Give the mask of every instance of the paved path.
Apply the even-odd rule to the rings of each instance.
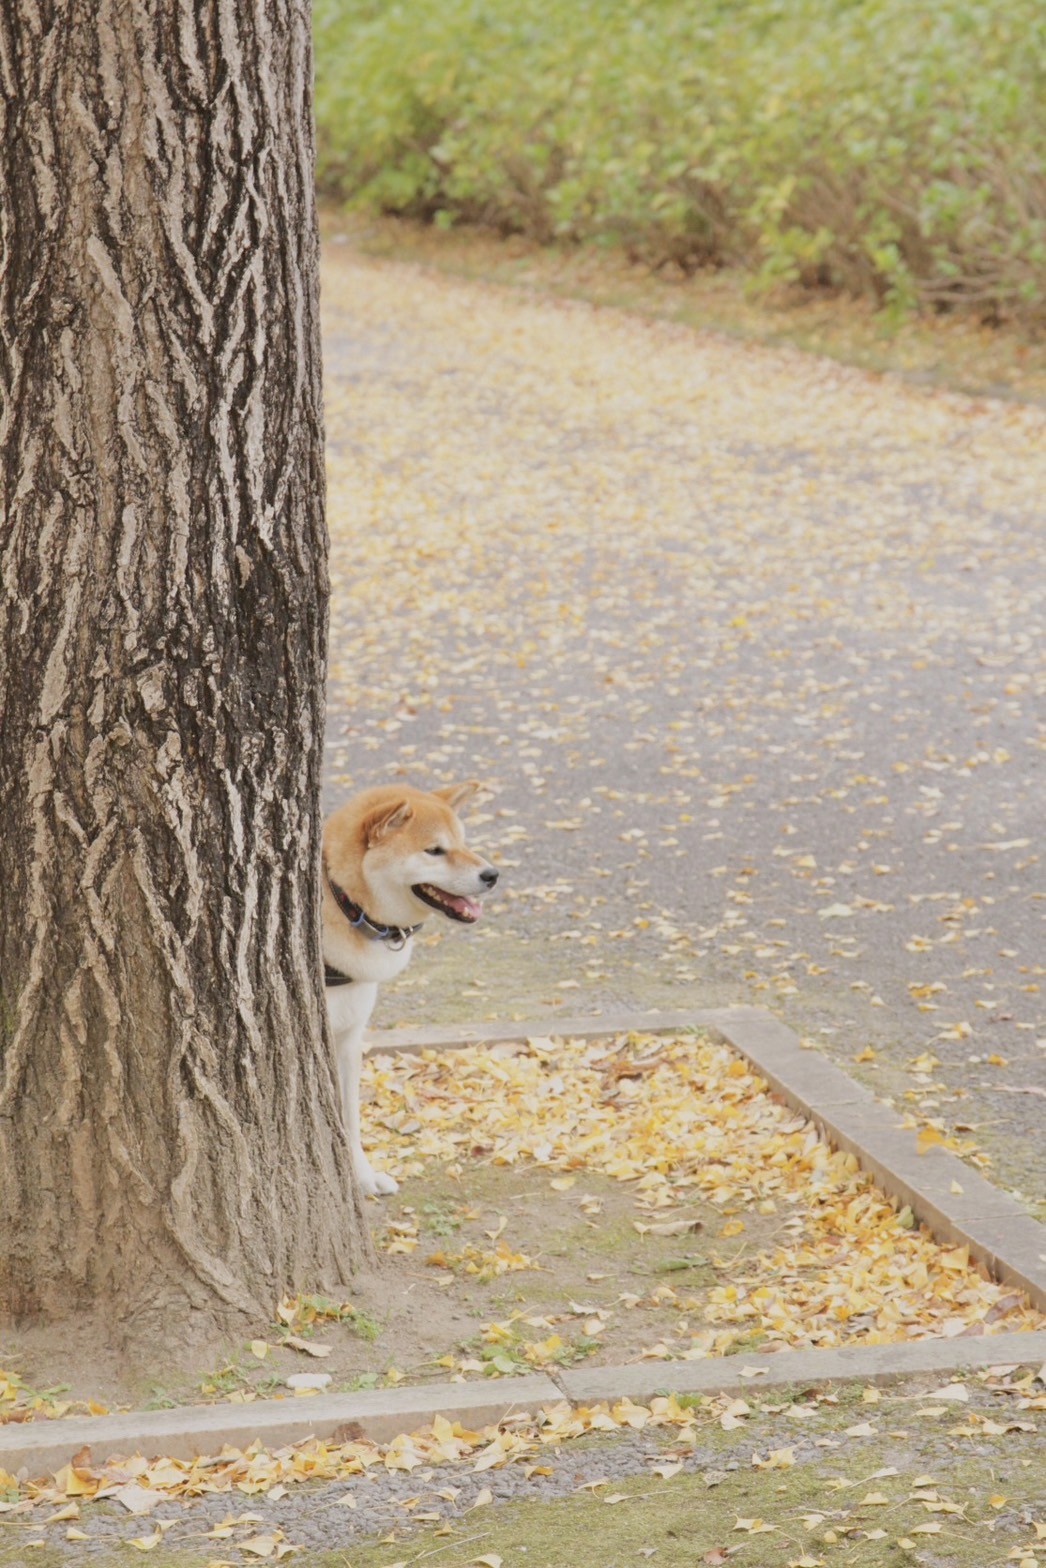
[[[1046,820],[1045,417],[1026,409],[925,394],[800,356],[359,260],[332,248],[325,265],[335,626],[327,798],[399,774],[424,783],[477,775],[492,786],[472,833],[505,867],[504,889],[480,929],[444,931],[382,1002],[378,1023],[438,1022],[753,1002],[769,1007],[872,1086],[971,1134],[994,1158],[990,1175],[1037,1199],[1046,1191],[1043,824]],[[163,1505],[145,1522],[92,1510],[74,1529],[59,1513],[43,1533],[57,1561],[108,1563],[162,1518],[173,1546],[240,1558],[239,1541],[280,1531],[308,1560],[391,1529],[379,1562],[442,1550],[403,1537],[408,1517],[451,1517],[475,1552],[487,1549],[497,1514],[465,1515],[485,1483],[494,1497],[558,1497],[649,1473],[661,1440],[646,1433],[565,1446],[544,1475],[509,1470],[390,1473],[268,1496]],[[1042,1514],[1033,1426],[1010,1426],[1014,1395],[974,1389],[989,1424],[963,1453],[903,1387],[881,1421],[827,1405],[802,1428],[791,1405],[775,1404],[727,1444],[700,1441],[682,1463],[724,1490],[727,1540],[738,1512],[805,1518],[773,1471],[752,1470],[752,1450],[793,1445],[796,1478],[808,1469],[907,1479],[927,1470],[987,1519],[1002,1558]],[[211,1546],[203,1532],[232,1517],[232,1535]],[[889,1430],[886,1469],[873,1435]]]
[[[505,866],[504,893],[476,932],[447,931],[380,1005],[381,1024],[755,1002],[771,1008],[882,1094],[902,1098],[991,1153],[994,1176],[1036,1203],[1046,1191],[1046,879],[1042,855],[1046,808],[1046,419],[1039,410],[915,390],[812,358],[357,258],[331,246],[325,272],[334,606],[329,794],[400,774],[421,782],[478,775],[493,789],[471,832]]]

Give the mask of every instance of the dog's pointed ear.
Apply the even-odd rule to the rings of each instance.
[[[442,787],[431,792],[444,801],[456,812],[471,799],[482,788],[478,780],[470,780],[463,783]]]
[[[414,808],[407,800],[383,806],[366,818],[362,826],[365,840],[368,847],[377,844],[389,834],[407,823],[414,815]]]

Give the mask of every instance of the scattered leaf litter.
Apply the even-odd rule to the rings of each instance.
[[[764,1081],[727,1047],[698,1036],[630,1035],[606,1039],[531,1039],[526,1045],[379,1057],[368,1063],[374,1095],[363,1126],[380,1165],[401,1179],[420,1175],[434,1161],[468,1185],[468,1164],[473,1158],[509,1166],[527,1162],[554,1172],[599,1172],[634,1189],[638,1231],[687,1223],[673,1218],[697,1194],[723,1215],[714,1262],[723,1280],[702,1297],[703,1324],[680,1336],[666,1355],[697,1357],[724,1352],[740,1337],[756,1334],[762,1349],[870,1343],[1042,1327],[1046,1321],[1020,1294],[982,1275],[964,1247],[943,1247],[880,1193],[852,1155],[830,1149],[809,1121],[770,1098]],[[780,1212],[785,1241],[749,1253],[745,1247],[745,1213]],[[416,1227],[401,1220],[389,1231],[388,1251],[411,1254],[418,1244]],[[506,1267],[526,1267],[507,1234],[497,1239]],[[658,1286],[685,1310],[686,1293]],[[613,1297],[591,1311],[614,1309]]]
[[[588,1434],[661,1429],[677,1433],[674,1446],[654,1471],[668,1485],[702,1427],[742,1432],[752,1416],[782,1409],[776,1404],[724,1395],[682,1401],[666,1394],[642,1404],[628,1399],[573,1408],[564,1400],[533,1413],[519,1412],[494,1425],[473,1429],[439,1415],[425,1428],[378,1444],[364,1438],[344,1442],[313,1440],[268,1451],[256,1442],[243,1450],[226,1445],[219,1454],[194,1460],[114,1458],[104,1464],[92,1464],[86,1450],[47,1479],[27,1482],[19,1495],[16,1479],[0,1471],[0,1514],[14,1521],[48,1507],[60,1510],[47,1518],[82,1518],[81,1505],[134,1498],[133,1514],[148,1514],[151,1502],[229,1493],[231,1505],[253,1496],[279,1499],[291,1483],[345,1480],[351,1488],[337,1502],[355,1508],[354,1480],[369,1474],[413,1470],[443,1464],[458,1464],[476,1473],[520,1463],[529,1475],[551,1473],[539,1461],[562,1444]],[[1013,1410],[1000,1421],[973,1410],[956,1424],[940,1428],[950,1438],[971,1438],[1039,1431],[1036,1413],[1046,1409],[1041,1371],[1006,1369],[980,1375],[979,1381],[1007,1396]],[[257,1533],[264,1516],[247,1509],[229,1513],[208,1532],[212,1540]],[[912,1480],[910,1498],[935,1513],[945,1508],[931,1475]],[[790,1468],[795,1448],[784,1447],[751,1454],[752,1467],[773,1470]],[[809,1395],[798,1414],[810,1415],[817,1404],[837,1404],[837,1394]],[[892,1466],[864,1479],[877,1482],[899,1474]],[[866,1388],[865,1401],[876,1405],[882,1397],[878,1388]],[[844,1434],[854,1438],[879,1431],[867,1425]],[[486,1488],[471,1501],[474,1508],[492,1500]],[[445,1488],[437,1495],[453,1500],[458,1489]],[[859,1483],[836,1479],[834,1485],[842,1490]],[[167,1519],[157,1525],[157,1536],[172,1525]],[[920,1419],[926,1415],[914,1402],[912,1411]],[[877,1494],[862,1494],[866,1507]],[[718,1484],[710,1471],[707,1484]]]

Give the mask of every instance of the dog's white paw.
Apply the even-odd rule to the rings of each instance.
[[[398,1182],[386,1172],[376,1171],[365,1158],[357,1158],[354,1162],[354,1172],[359,1189],[367,1196],[386,1196],[398,1191]]]

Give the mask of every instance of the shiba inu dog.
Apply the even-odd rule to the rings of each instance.
[[[323,837],[322,906],[326,996],[335,1049],[342,1110],[356,1178],[364,1194],[375,1195],[396,1192],[398,1183],[389,1175],[374,1170],[364,1154],[360,1136],[359,1093],[365,1029],[375,1003],[378,985],[402,972],[412,956],[414,934],[433,912],[469,925],[481,917],[480,899],[496,885],[498,871],[468,847],[457,811],[480,787],[474,780],[429,792],[399,784],[373,787],[350,799],[327,819]]]

